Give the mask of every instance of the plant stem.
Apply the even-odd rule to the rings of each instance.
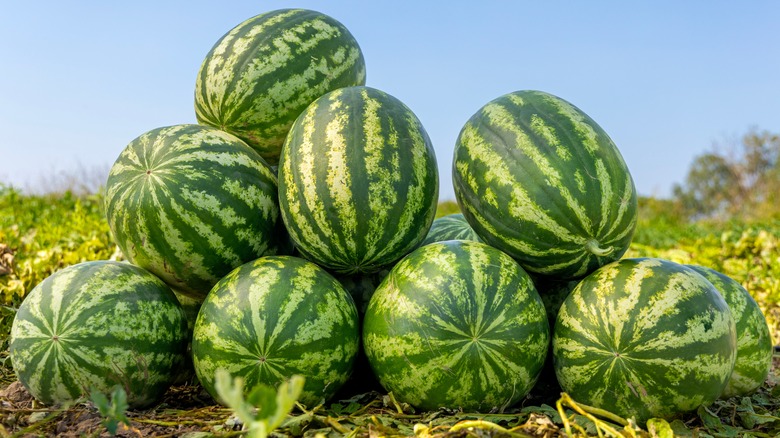
[[[602,257],[610,255],[614,251],[614,247],[610,247],[604,248],[600,247],[600,243],[595,239],[591,239],[586,242],[585,246],[588,251],[593,254],[597,256]]]

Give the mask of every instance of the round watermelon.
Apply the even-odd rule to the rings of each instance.
[[[421,245],[425,245],[431,243],[452,240],[468,240],[482,242],[480,238],[468,223],[462,213],[455,213],[436,218],[433,222],[426,236]]]
[[[617,147],[604,130],[582,111],[565,100],[541,91],[525,90],[503,95],[480,108],[464,125],[456,141],[453,166],[453,183],[457,200],[468,222],[485,242],[508,253],[530,272],[562,279],[580,278],[599,267],[620,258],[629,247],[637,221],[637,199],[632,177]]]
[[[399,100],[379,90],[368,87],[350,87],[328,93],[311,104],[293,124],[282,151],[279,167],[279,197],[281,213],[287,229],[299,252],[307,258],[336,273],[347,274],[376,272],[392,264],[417,246],[425,237],[435,216],[438,197],[438,172],[434,150],[423,126],[410,109]]]
[[[206,390],[218,400],[215,385],[216,370],[224,369],[234,376],[243,377],[247,392],[259,383],[275,386],[295,375],[303,375],[306,380],[299,402],[311,408],[329,399],[348,380],[359,346],[359,318],[353,300],[333,276],[311,262],[293,256],[271,256],[261,258],[235,269],[215,285],[202,304],[193,331],[192,350],[196,375]]]
[[[724,299],[709,281],[692,269],[669,261],[658,259],[624,259],[604,266],[582,280],[567,297],[559,311],[553,334],[553,352],[555,371],[562,389],[579,402],[604,409],[626,418],[633,418],[640,424],[653,417],[669,418],[713,403],[724,390],[734,367],[736,356],[736,332],[734,319]]]
[[[198,122],[219,128],[237,136],[254,148],[271,164],[275,164],[288,131],[296,117],[313,101],[325,93],[339,88],[365,84],[366,77],[364,56],[355,39],[343,25],[331,17],[319,12],[303,9],[279,9],[260,14],[239,24],[217,41],[202,63],[197,78],[195,90],[195,111]]]
[[[697,271],[710,281],[721,294],[728,305],[735,320],[737,336],[737,356],[735,366],[732,374],[722,396],[724,398],[749,395],[757,390],[765,381],[771,369],[774,350],[771,336],[765,316],[756,302],[747,290],[738,282],[730,277],[711,268],[701,266],[689,265],[689,267]]]
[[[113,237],[127,259],[155,274],[179,292],[201,300],[219,279],[236,267],[267,254],[275,254],[286,239],[279,216],[276,176],[258,154],[238,138],[214,128],[189,124],[154,129],[145,133],[128,144],[111,168],[106,187],[105,207],[106,215]]]
[[[107,261],[93,261],[70,266],[55,273],[38,284],[25,298],[14,319],[10,335],[10,359],[17,377],[36,399],[48,405],[70,402],[89,395],[93,390],[109,394],[117,384],[126,391],[128,404],[135,409],[157,402],[177,376],[186,360],[187,328],[185,315],[172,291],[159,279],[147,271],[127,263]]]
[[[511,257],[496,249],[482,243],[467,241],[446,241],[420,247],[401,260],[391,271],[372,296],[363,323],[364,349],[370,364],[382,386],[399,400],[424,410],[444,408],[483,412],[503,410],[515,404],[527,394],[537,379],[548,351],[549,329],[544,307],[529,276]]]

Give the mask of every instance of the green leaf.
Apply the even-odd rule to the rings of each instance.
[[[753,429],[759,426],[780,421],[780,418],[769,414],[757,413],[754,408],[751,398],[747,397],[743,397],[738,408],[738,416],[742,425],[747,429]]]
[[[243,424],[243,430],[248,431],[248,436],[264,438],[283,423],[285,419],[294,407],[303,389],[305,379],[301,376],[292,376],[290,380],[282,383],[277,389],[261,384],[253,388],[249,393],[248,397],[244,397],[244,380],[239,377],[232,378],[226,370],[220,368],[215,375],[215,389],[222,402],[232,410],[236,416]]]
[[[743,431],[739,428],[725,424],[721,420],[718,416],[706,407],[700,406],[697,412],[698,415],[708,432],[714,436],[727,438],[734,437],[734,438],[742,436]]]
[[[126,412],[128,408],[127,397],[125,390],[117,384],[112,391],[110,400],[105,394],[96,390],[91,391],[90,398],[100,414],[104,417],[102,423],[107,430],[111,435],[115,435],[120,423],[130,426],[130,421],[126,416]]]
[[[707,408],[703,406],[700,406],[697,411],[699,417],[706,428],[715,431],[721,430],[724,426],[720,418]]]
[[[275,414],[277,410],[276,390],[274,388],[264,385],[256,385],[249,393],[247,397],[247,402],[251,405],[257,408],[256,419],[261,420],[269,418]]]
[[[653,418],[647,421],[647,428],[650,433],[652,437],[663,438],[674,438],[675,434],[670,424],[666,420],[658,418]]]

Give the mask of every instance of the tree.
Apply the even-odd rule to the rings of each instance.
[[[707,152],[695,158],[682,185],[676,185],[673,190],[673,195],[676,201],[681,203],[689,218],[707,218],[726,219],[735,217],[750,218],[763,218],[780,214],[780,209],[775,200],[780,184],[780,135],[752,128],[740,140],[726,145],[716,144],[713,151]]]

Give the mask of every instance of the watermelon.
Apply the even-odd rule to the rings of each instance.
[[[771,336],[765,316],[756,302],[747,290],[738,282],[732,278],[709,267],[693,265],[687,265],[709,280],[721,294],[728,305],[735,320],[737,336],[737,355],[735,367],[723,394],[724,398],[749,395],[757,390],[765,381],[772,367],[772,359],[774,350]]]
[[[187,359],[178,374],[173,384],[177,385],[189,383],[195,376],[194,367],[192,361],[191,347],[192,335],[195,321],[202,303],[202,299],[196,299],[184,294],[174,291],[174,294],[179,302],[183,310],[187,324]]]
[[[390,271],[388,269],[384,269],[378,272],[367,274],[361,273],[349,275],[344,275],[334,274],[335,277],[350,294],[355,302],[358,312],[361,317],[364,315],[371,297],[377,287]]]
[[[186,359],[187,327],[184,312],[170,288],[149,272],[128,263],[108,261],[92,261],[69,266],[47,277],[26,296],[13,321],[10,336],[10,357],[16,376],[36,399],[48,405],[72,402],[95,391],[109,393],[118,384],[126,391],[128,404],[134,408],[145,407],[159,400],[178,374]]]
[[[633,418],[641,424],[653,417],[667,418],[711,404],[719,397],[725,388],[734,367],[736,356],[736,332],[734,320],[727,304],[712,284],[694,270],[671,261],[648,258],[620,260],[604,266],[580,281],[564,302],[558,314],[553,333],[553,353],[555,372],[562,389],[579,402],[604,409],[626,418]]]
[[[195,110],[197,121],[229,132],[242,139],[255,149],[271,164],[275,164],[288,131],[294,120],[309,104],[322,95],[338,88],[365,84],[366,77],[364,56],[355,39],[341,23],[323,13],[302,9],[281,9],[260,14],[239,24],[218,40],[203,61],[197,77],[195,91]]]
[[[468,240],[480,242],[482,241],[468,223],[462,213],[455,213],[436,218],[433,222],[426,236],[421,245],[425,245],[431,243],[449,240]]]
[[[335,278],[313,263],[293,256],[267,256],[238,267],[218,282],[203,302],[194,326],[192,348],[194,365],[197,377],[207,391],[216,399],[215,376],[217,370],[224,369],[234,376],[243,377],[247,392],[260,383],[274,386],[296,374],[306,377],[304,389],[299,401],[306,406],[313,407],[329,399],[349,378],[359,346],[359,320],[355,303]]]
[[[127,259],[157,275],[177,291],[201,300],[219,279],[236,267],[264,255],[276,253],[284,236],[278,208],[276,176],[258,154],[238,138],[214,128],[191,124],[158,128],[147,132],[130,142],[112,166],[106,186],[105,207],[106,215],[113,237]]]
[[[550,324],[550,328],[553,328],[559,310],[571,291],[576,287],[579,282],[578,280],[556,280],[545,277],[534,277],[534,284],[543,302]]]
[[[294,123],[284,145],[279,166],[279,198],[281,214],[287,229],[298,250],[304,257],[338,274],[372,273],[392,264],[417,246],[425,237],[435,216],[438,197],[438,172],[435,154],[425,129],[411,110],[399,100],[380,90],[363,86],[345,88],[328,93],[311,104]]]
[[[444,408],[483,412],[503,410],[513,405],[526,395],[534,384],[545,361],[549,343],[549,329],[544,307],[530,277],[511,257],[492,247],[479,242],[453,240],[422,246],[401,260],[391,271],[372,296],[363,323],[364,350],[371,366],[382,386],[399,400],[424,410]]]
[[[629,247],[637,222],[637,199],[632,177],[617,147],[601,127],[581,110],[561,98],[541,91],[526,90],[506,94],[484,105],[464,125],[456,141],[453,166],[453,184],[457,201],[466,219],[485,242],[508,253],[530,272],[562,279],[580,278],[599,267],[620,258]]]

